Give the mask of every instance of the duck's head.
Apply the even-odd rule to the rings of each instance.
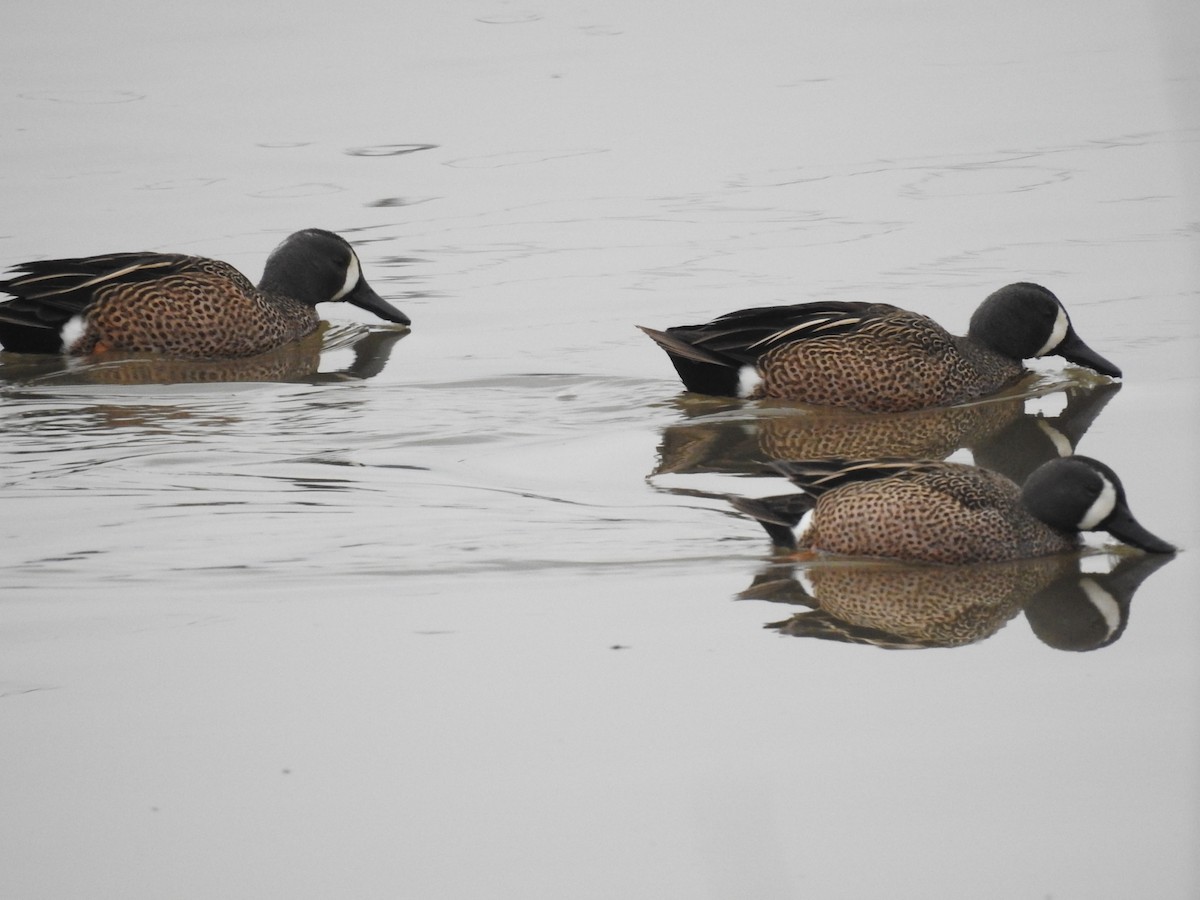
[[[1020,360],[1056,354],[1070,362],[1090,368],[1103,375],[1121,377],[1120,369],[1087,346],[1074,330],[1064,306],[1052,292],[1037,284],[1023,282],[1007,285],[988,296],[971,317],[968,334],[970,338],[1008,357]]]
[[[358,257],[351,245],[337,234],[319,229],[307,229],[290,235],[268,256],[259,288],[265,291],[285,295],[314,306],[318,303],[344,301],[372,313],[385,321],[406,325],[412,324],[407,316],[375,293],[363,275]]]
[[[1055,528],[1068,532],[1103,531],[1124,542],[1151,553],[1172,553],[1177,548],[1149,532],[1136,521],[1127,503],[1124,488],[1113,470],[1099,461],[1083,456],[1073,456],[1050,461],[1042,465],[1029,476],[1022,489],[1022,502],[1032,515]]]

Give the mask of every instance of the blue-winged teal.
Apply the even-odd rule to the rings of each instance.
[[[1048,461],[1033,472],[1022,488],[1003,476],[981,468],[956,463],[885,460],[855,462],[836,460],[774,464],[805,493],[761,500],[734,499],[734,506],[758,519],[777,546],[808,549],[841,555],[879,557],[948,564],[1023,559],[1077,549],[1081,531],[1101,531],[1148,552],[1171,553],[1176,548],[1143,529],[1130,512],[1120,480],[1108,466],[1087,457],[1076,456]],[[802,526],[798,539],[791,529]]]
[[[892,412],[951,405],[988,395],[1016,381],[1023,372],[1022,360],[1053,354],[1112,377],[1120,377],[1120,370],[1088,347],[1075,332],[1063,305],[1050,290],[1035,284],[1017,282],[992,293],[974,312],[966,337],[952,336],[928,317],[884,304],[833,302],[757,308],[732,312],[706,324],[668,328],[665,332],[641,328],[667,352],[687,390],[698,393],[754,399],[775,398],[870,412]],[[743,389],[743,369],[751,370],[762,380],[750,390]]]
[[[297,339],[315,330],[320,320],[314,306],[323,301],[346,301],[393,323],[410,324],[408,317],[378,296],[364,279],[358,257],[349,243],[336,234],[317,228],[293,233],[269,255],[258,288],[232,266],[216,260],[179,254],[125,253],[24,263],[16,268],[16,276],[0,283],[0,289],[17,298],[0,304],[0,345],[15,352],[89,354],[110,351],[147,352],[181,358],[237,358],[258,354]]]

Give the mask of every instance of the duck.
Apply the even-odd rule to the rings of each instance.
[[[410,318],[375,293],[364,276],[359,258],[348,241],[331,231],[312,228],[292,233],[270,253],[257,287],[233,266],[214,259],[173,253],[127,252],[77,258],[40,260],[17,265],[9,278],[0,281],[0,289],[14,298],[0,303],[0,346],[11,352],[86,356],[110,352],[147,353],[182,359],[232,359],[258,355],[313,333],[321,320],[315,308],[321,302],[347,302],[396,325],[410,326]]]
[[[1033,471],[1021,487],[1003,475],[975,466],[945,461],[877,460],[855,461],[840,459],[774,463],[774,469],[800,488],[803,493],[762,499],[732,498],[734,507],[756,519],[780,549],[940,564],[961,564],[1025,559],[1079,550],[1081,532],[1101,531],[1146,553],[1176,553],[1176,547],[1146,530],[1131,513],[1121,481],[1110,467],[1088,456],[1069,456],[1048,461]]]
[[[954,405],[983,398],[1015,383],[1025,372],[1023,361],[1052,354],[1111,378],[1121,378],[1121,370],[1089,347],[1077,334],[1063,304],[1049,289],[1028,281],[1005,285],[985,298],[971,318],[967,336],[954,336],[927,316],[887,304],[860,302],[817,302],[736,310],[705,324],[670,327],[664,331],[638,326],[668,354],[686,390],[700,394],[756,400],[775,399],[868,412],[899,412]]]

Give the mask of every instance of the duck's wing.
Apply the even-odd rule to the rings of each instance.
[[[887,458],[867,460],[850,460],[838,458],[797,462],[775,461],[770,466],[812,497],[818,497],[827,491],[853,483],[880,480],[899,476],[914,477],[929,477],[944,474],[950,469],[962,468],[954,464],[937,461],[921,461]]]
[[[753,363],[759,356],[780,345],[810,338],[835,336],[851,332],[895,309],[886,305],[849,302],[821,302],[802,304],[752,308],[731,312],[705,324],[667,328],[665,335],[672,339],[676,349],[689,348],[698,361],[734,360],[741,364]],[[665,333],[642,329],[654,337]]]
[[[0,281],[0,289],[15,298],[0,304],[0,321],[27,327],[57,329],[71,318],[84,312],[95,299],[96,292],[113,285],[136,284],[191,270],[197,266],[198,258],[180,254],[136,253],[117,253],[98,256],[26,262],[14,268],[12,277]]]
[[[745,366],[753,366],[760,356],[779,346],[816,337],[832,337],[850,333],[897,309],[886,305],[848,302],[825,302],[752,308],[734,311],[705,324],[670,327],[664,331],[638,326],[669,355],[686,387],[693,391],[712,395],[737,396],[739,382],[738,371]]]

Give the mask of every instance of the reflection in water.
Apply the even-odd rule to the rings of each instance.
[[[1106,573],[1084,573],[1080,562],[1089,556],[1070,552],[1010,562],[944,566],[892,561],[818,560],[798,568],[795,562],[771,564],[740,597],[807,606],[811,609],[767,626],[784,634],[896,648],[951,647],[977,642],[995,633],[1022,610],[1038,639],[1058,649],[1088,650],[1110,645],[1123,634],[1133,595],[1146,577],[1175,557],[1119,550],[1107,557],[1112,565]],[[863,458],[942,459],[963,448],[970,451],[977,464],[1021,483],[1042,463],[1070,455],[1122,384],[1079,370],[1069,370],[1066,383],[1033,376],[1009,392],[980,403],[895,414],[868,414],[791,405],[683,398],[677,406],[691,420],[664,428],[655,475],[711,473],[744,476],[778,476],[772,462],[837,457]],[[1059,400],[1058,413],[1026,412],[1027,400]],[[730,499],[704,490],[668,488],[673,493]]]
[[[1024,383],[1021,392],[967,405],[894,414],[869,414],[805,407],[732,407],[748,414],[733,418],[728,404],[701,406],[696,420],[665,428],[659,450],[660,460],[654,474],[717,473],[743,475],[776,475],[769,462],[837,457],[859,459],[887,457],[913,459],[942,459],[963,448],[971,451],[977,463],[1020,482],[1041,463],[1071,453],[1108,401],[1120,390],[1121,384],[1080,371],[1072,371],[1073,380],[1044,387]],[[1061,396],[1065,405],[1056,416],[1025,412],[1025,402],[1032,398]]]
[[[1177,557],[1171,555],[1149,554],[1127,554],[1118,558],[1116,564],[1108,572],[1088,574],[1081,572],[1066,573],[1031,597],[1024,607],[1025,616],[1031,628],[1041,641],[1056,649],[1082,651],[1097,649],[1110,645],[1121,637],[1128,623],[1131,600],[1143,581],[1159,568]]]
[[[887,562],[814,564],[797,573],[793,564],[777,564],[764,569],[738,597],[807,606],[810,610],[767,625],[783,634],[900,649],[959,646],[980,641],[992,635],[1023,609],[1032,630],[1046,644],[1057,649],[1083,651],[1109,646],[1124,633],[1133,596],[1147,577],[1175,557],[1122,551],[1107,573],[1087,573],[1081,567],[1085,556],[1069,554],[1012,562],[956,566],[938,566]]]
[[[382,372],[396,342],[410,332],[404,327],[352,325],[332,327],[323,322],[318,330],[302,339],[253,357],[214,360],[165,358],[154,354],[111,354],[82,360],[59,354],[28,354],[0,353],[0,383],[25,385],[132,385],[237,382],[319,383],[369,379]],[[355,356],[346,368],[331,372],[319,372],[322,354],[350,348]]]

